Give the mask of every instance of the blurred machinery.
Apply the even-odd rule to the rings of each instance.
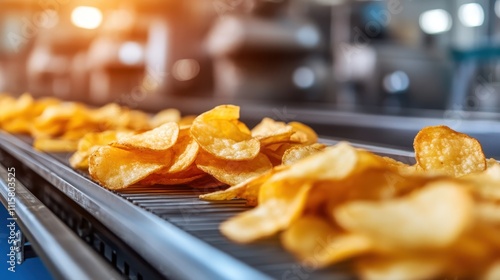
[[[49,95],[96,104],[118,102],[130,107],[157,110],[168,104],[179,106],[180,102],[193,113],[202,105],[226,102],[304,107],[312,110],[347,111],[392,115],[433,116],[456,119],[495,119],[500,105],[499,91],[498,28],[500,24],[500,0],[447,0],[425,1],[397,0],[375,1],[319,0],[145,0],[141,1],[53,0],[5,0],[0,3],[0,91],[17,92],[29,91],[38,96]]]

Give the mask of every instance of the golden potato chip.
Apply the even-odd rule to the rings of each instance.
[[[294,146],[286,150],[283,155],[282,160],[282,164],[286,165],[290,165],[296,162],[301,159],[305,158],[313,154],[323,150],[326,146],[324,144],[320,144],[316,143],[317,144],[306,145],[302,145]]]
[[[500,226],[500,205],[499,203],[487,202],[477,203],[475,210],[478,221],[486,223],[497,226]]]
[[[500,165],[493,165],[482,172],[469,174],[460,178],[469,183],[468,187],[472,192],[481,199],[485,200],[496,201],[500,201]]]
[[[334,146],[326,148],[321,151],[303,159],[290,166],[290,168],[271,177],[269,181],[274,181],[296,179],[312,179],[317,181],[326,180],[342,180],[355,173],[367,168],[385,168],[384,163],[380,158],[368,152],[361,150],[357,150],[344,141]]]
[[[495,166],[499,166],[500,164],[496,159],[492,158],[488,159],[487,160],[487,168],[493,167]]]
[[[292,127],[295,132],[291,137],[291,141],[297,142],[308,145],[316,143],[318,140],[318,136],[314,130],[310,127],[302,123],[298,122],[291,122],[287,124]]]
[[[496,280],[500,279],[500,259],[497,260],[497,261],[490,265],[484,274],[483,276],[482,274],[481,280]]]
[[[255,177],[249,178],[249,179],[231,187],[225,190],[215,192],[202,195],[200,195],[200,199],[205,200],[229,200],[239,198],[247,200],[247,205],[251,205],[254,206],[258,204],[258,196],[261,185],[271,177],[274,173],[279,172],[287,168],[284,166],[276,166],[271,170],[265,173]]]
[[[227,237],[232,240],[239,243],[247,243],[262,238],[270,236],[281,230],[286,228],[301,215],[307,195],[312,185],[307,182],[300,184],[281,181],[269,186],[267,192],[272,197],[265,197],[261,204],[260,198],[258,207],[240,214],[222,223],[220,227],[221,232]]]
[[[154,173],[149,175],[145,178],[141,180],[138,184],[145,185],[171,185],[186,184],[207,176],[207,174],[200,170],[194,165],[192,165],[188,168],[175,173],[171,173],[163,172],[159,170]]]
[[[196,160],[196,164],[198,168],[211,175],[220,181],[229,185],[236,185],[238,184],[265,173],[272,169],[272,165],[268,158],[264,155],[259,153],[255,158],[248,160],[232,161],[219,159],[206,152],[199,154]]]
[[[306,215],[293,222],[281,235],[281,242],[284,248],[296,255],[299,259],[303,260],[315,256],[324,249],[326,243],[330,240],[332,236],[338,234],[333,225],[329,223],[324,219],[316,216]],[[317,261],[310,260],[317,267]]]
[[[152,117],[150,121],[151,127],[157,127],[166,123],[173,122],[179,122],[181,118],[181,114],[179,110],[170,108],[172,109],[165,109],[159,112]]]
[[[446,267],[446,262],[439,258],[428,256],[392,256],[394,257],[378,258],[362,261],[357,267],[362,279],[371,280],[421,280],[434,279],[442,274]]]
[[[304,216],[296,221],[287,229],[282,234],[281,239],[283,246],[301,259],[305,265],[314,268],[320,268],[352,257],[358,255],[366,253],[372,248],[372,241],[364,236],[350,233],[341,233],[335,230],[334,227],[321,218],[312,216]]]
[[[475,172],[486,170],[486,160],[480,144],[477,140],[465,134],[457,132],[445,126],[434,126],[424,128],[418,133],[414,140],[414,147],[416,155],[417,164],[424,170],[433,170],[440,171],[453,176],[461,176]]]
[[[197,116],[193,115],[189,115],[182,117],[178,122],[180,127],[185,126],[191,126],[193,122]]]
[[[174,122],[170,122],[162,125],[151,130],[139,134],[128,136],[130,137],[124,137],[113,143],[111,145],[122,149],[131,150],[158,151],[165,151],[169,149],[176,143],[179,133],[179,128],[178,124]]]
[[[222,159],[233,160],[248,160],[256,157],[260,150],[260,144],[258,140],[251,137],[248,133],[241,131],[237,124],[233,122],[239,118],[239,107],[231,105],[222,105],[202,114],[195,119],[191,127],[191,135],[198,143],[202,149],[215,156]]]
[[[287,125],[283,122],[279,122],[269,118],[265,118],[251,130],[251,135],[256,138],[260,141],[262,146],[269,145],[269,144],[285,142],[290,141],[290,138],[294,132],[293,127],[289,125]]]
[[[110,146],[101,146],[89,157],[89,172],[92,178],[103,186],[109,189],[118,189],[125,188],[138,182],[145,178],[149,175],[154,173],[171,164],[172,156],[170,152],[159,152],[154,154],[134,151],[129,151]]]
[[[60,139],[42,138],[37,138],[36,140],[35,138],[33,145],[35,149],[46,152],[73,152],[77,150],[78,142],[79,141],[73,140]]]
[[[471,224],[473,216],[473,202],[470,196],[458,182],[442,180],[430,183],[422,189],[418,190],[406,197],[387,201],[372,202],[358,201],[349,202],[337,208],[334,214],[336,222],[348,231],[363,234],[377,241],[377,245],[382,249],[399,250],[407,249],[412,250],[419,250],[441,248],[448,246],[454,242]]]
[[[114,141],[121,137],[125,137],[134,133],[126,131],[103,131],[105,132],[93,133],[89,133],[85,134],[83,138],[78,141],[78,148],[76,152],[70,157],[69,161],[70,165],[74,168],[81,169],[88,169],[89,166],[88,161],[90,154],[94,152],[98,147],[109,144]]]
[[[163,171],[161,172],[168,173],[176,173],[185,170],[191,166],[194,162],[197,157],[199,149],[199,146],[195,140],[191,137],[189,129],[180,130],[178,138],[175,144],[172,149],[174,160],[173,164]]]

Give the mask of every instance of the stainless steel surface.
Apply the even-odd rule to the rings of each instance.
[[[15,217],[23,232],[26,235],[37,252],[42,258],[54,276],[59,279],[121,279],[118,273],[90,248],[75,234],[65,225],[20,182],[15,180]],[[8,175],[7,168],[0,164],[0,199],[5,207],[8,207],[9,192],[8,184],[13,182]]]

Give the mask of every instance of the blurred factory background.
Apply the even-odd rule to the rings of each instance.
[[[198,113],[215,104],[234,103],[244,106],[242,113],[251,122],[264,115],[283,120],[300,120],[309,123],[323,135],[409,148],[416,132],[424,125],[446,124],[475,136],[481,140],[488,155],[499,155],[500,118],[497,113],[500,109],[500,0],[396,0],[376,1],[320,0],[132,0],[125,1],[69,0],[0,0],[0,91],[15,93],[30,92],[36,96],[50,96],[97,105],[112,102],[152,111],[168,107],[178,107],[186,113]]]

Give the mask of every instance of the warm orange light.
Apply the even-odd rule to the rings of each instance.
[[[78,27],[86,29],[95,29],[101,25],[103,18],[102,12],[98,8],[87,6],[78,6],[72,11],[71,18],[73,24]]]

